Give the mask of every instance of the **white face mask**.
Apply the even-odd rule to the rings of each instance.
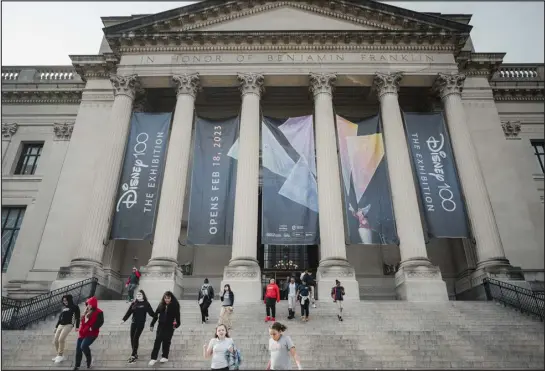
[[[139,293],[136,295],[136,299],[139,301],[143,301],[143,295],[140,293]]]

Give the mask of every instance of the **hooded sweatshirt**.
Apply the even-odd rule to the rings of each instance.
[[[56,329],[60,325],[74,325],[77,330],[80,325],[80,316],[81,316],[79,307],[73,303],[73,299],[72,295],[68,294],[68,295],[63,296],[62,300],[67,299],[68,304],[64,306],[60,315],[57,323],[55,327]]]
[[[81,316],[81,325],[79,331],[79,338],[98,337],[99,333],[99,329],[104,323],[104,316],[102,311],[98,307],[98,302],[96,297],[90,297],[86,302],[87,306],[91,307],[92,311],[86,315]]]

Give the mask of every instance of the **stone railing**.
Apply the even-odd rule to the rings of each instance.
[[[12,66],[2,67],[1,74],[2,82],[9,83],[79,83],[83,82],[73,66],[68,65],[66,66]]]
[[[545,81],[544,64],[502,64],[498,71],[494,74],[493,79],[495,81]]]

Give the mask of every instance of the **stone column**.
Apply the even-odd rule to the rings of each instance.
[[[388,162],[388,170],[390,181],[393,206],[398,236],[400,241],[399,245],[401,258],[400,266],[395,278],[396,284],[396,291],[399,298],[410,301],[448,301],[446,285],[442,278],[439,268],[432,265],[428,258],[420,215],[418,202],[407,141],[398,100],[399,84],[402,78],[402,73],[393,73],[389,74],[377,73],[374,78],[374,86],[377,92],[380,103],[380,107],[384,136],[386,157]]]
[[[330,290],[335,284],[335,279],[339,279],[346,290],[346,300],[359,300],[359,285],[355,278],[355,270],[348,262],[346,258],[345,232],[343,218],[343,209],[337,146],[335,122],[335,115],[333,111],[332,95],[336,74],[320,73],[311,73],[309,77],[311,91],[314,97],[314,115],[316,142],[317,176],[320,236],[320,263],[317,271],[318,291],[318,299],[327,300],[330,296]]]
[[[142,270],[141,288],[152,297],[159,297],[167,290],[171,291],[179,298],[182,292],[181,282],[182,276],[181,271],[178,267],[178,242],[180,234],[186,187],[191,141],[195,99],[200,87],[198,73],[175,75],[173,79],[177,85],[177,98],[168,148],[157,219],[154,236],[151,258],[146,268]]]
[[[232,255],[229,265],[225,267],[222,287],[227,282],[237,293],[237,301],[248,302],[258,301],[261,297],[261,278],[260,269],[256,258],[257,254],[258,203],[259,179],[259,156],[261,119],[260,114],[260,99],[264,89],[264,76],[260,74],[247,73],[238,75],[242,100],[239,135],[238,144],[237,177],[235,198]]]
[[[87,219],[83,227],[82,238],[71,264],[72,277],[77,276],[76,272],[80,271],[82,276],[93,274],[102,268],[102,259],[105,247],[108,243],[111,220],[114,203],[129,130],[132,111],[132,106],[138,84],[137,75],[124,76],[112,75],[110,79],[114,89],[115,98],[112,107],[108,125],[109,130],[103,139],[101,154],[97,162],[96,173],[91,194]]]
[[[443,102],[444,111],[450,135],[461,184],[465,197],[467,210],[476,242],[477,270],[481,274],[488,271],[513,271],[507,258],[506,258],[486,186],[477,155],[466,120],[461,95],[465,78],[463,74],[440,74],[435,81],[434,87]]]
[[[2,140],[1,147],[2,152],[1,157],[3,163],[3,161],[8,148],[11,141],[12,136],[16,133],[18,128],[18,124],[14,123],[9,124],[3,123],[2,122],[1,127]]]

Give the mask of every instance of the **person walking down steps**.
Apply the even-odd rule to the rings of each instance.
[[[155,313],[155,316],[150,326],[150,331],[153,331],[155,323],[158,321],[158,325],[150,362],[149,360],[149,366],[153,366],[157,361],[159,350],[162,347],[162,358],[160,359],[160,363],[168,362],[168,358],[170,349],[171,342],[174,332],[180,325],[180,307],[179,303],[171,291],[166,291]]]
[[[61,362],[66,358],[63,356],[65,347],[66,339],[70,332],[75,326],[75,330],[78,331],[80,324],[80,316],[81,316],[79,307],[73,303],[73,296],[69,294],[62,297],[63,308],[55,328],[54,339],[54,344],[56,352],[56,357],[52,359],[56,364]]]
[[[79,335],[76,346],[76,353],[74,370],[79,370],[82,359],[82,354],[85,354],[86,360],[87,368],[92,368],[93,360],[90,347],[99,335],[99,329],[104,323],[104,316],[103,311],[98,308],[98,302],[96,297],[91,297],[86,302],[86,308],[81,318],[81,322],[79,330]]]
[[[287,290],[288,308],[289,314],[288,319],[292,319],[295,318],[295,308],[297,295],[298,287],[299,286],[295,281],[295,277],[291,277],[288,286]]]
[[[134,292],[138,286],[140,277],[141,275],[137,268],[133,266],[132,271],[132,272],[128,279],[126,283],[126,287],[128,288],[128,297],[127,301],[131,303],[134,299]]]
[[[266,288],[264,302],[266,306],[266,315],[265,322],[271,321],[275,322],[276,307],[276,303],[280,301],[280,292],[279,287],[275,284],[275,279],[271,278]]]
[[[201,315],[201,323],[203,324],[207,322],[209,318],[209,312],[208,310],[211,304],[214,297],[214,291],[213,287],[209,283],[209,281],[206,277],[201,288],[198,293],[198,303],[200,307]]]
[[[130,305],[125,315],[122,320],[122,324],[132,315],[132,320],[130,330],[130,338],[132,351],[131,355],[128,359],[127,363],[134,363],[138,358],[139,339],[145,327],[147,313],[150,317],[155,318],[155,314],[143,290],[139,290],[136,296],[136,300],[132,303]]]
[[[303,281],[299,286],[297,296],[300,303],[301,309],[301,317],[302,321],[307,322],[309,319],[310,296],[310,289],[308,285]]]
[[[337,316],[339,321],[343,321],[342,315],[343,309],[343,298],[345,294],[345,291],[339,280],[335,280],[336,284],[331,290],[331,294],[333,301],[337,304],[338,310],[339,311]]]
[[[291,370],[291,357],[293,357],[298,369],[301,370],[302,368],[299,357],[296,352],[295,346],[291,338],[284,334],[288,327],[278,322],[272,324],[269,330],[270,337],[269,342],[270,359],[266,368],[268,370]]]
[[[215,337],[210,340],[208,344],[203,344],[203,354],[205,359],[212,356],[211,365],[211,370],[229,370],[229,353],[234,353],[235,350],[233,341],[230,337],[227,329],[224,324],[221,324],[216,327]]]
[[[229,284],[225,284],[224,289],[222,293],[220,298],[222,303],[222,306],[218,323],[218,325],[224,324],[229,331],[232,326],[231,318],[230,318],[233,311],[234,301],[234,294],[231,289]]]

